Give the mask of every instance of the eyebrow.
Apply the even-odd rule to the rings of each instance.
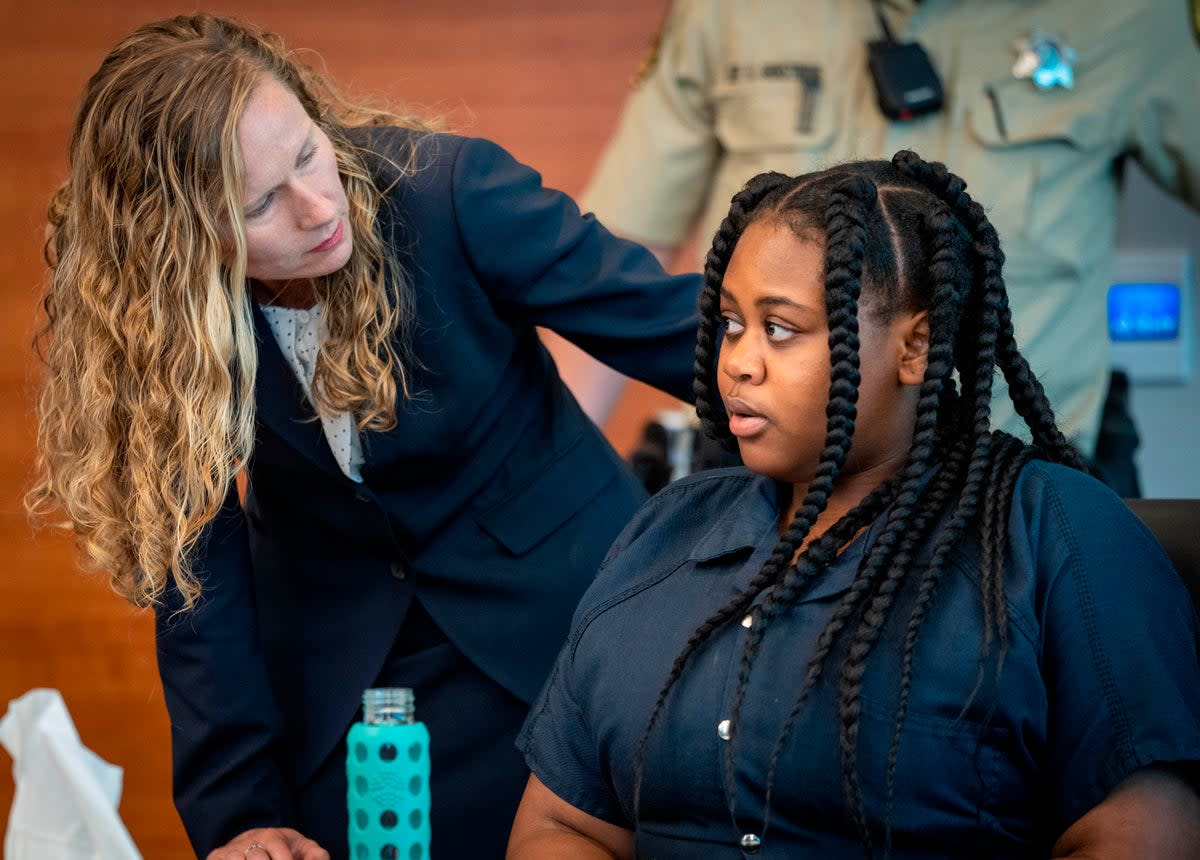
[[[805,304],[802,304],[783,296],[764,296],[755,301],[755,306],[761,309],[767,309],[779,307],[784,307],[804,313],[815,314],[820,313],[817,309]],[[721,287],[721,296],[737,304],[736,300],[727,288]]]
[[[314,123],[310,123],[309,131],[297,153],[294,162],[294,166],[298,168],[300,160],[305,156],[304,155],[313,145],[317,127]],[[248,210],[254,210],[263,200],[267,196],[275,191],[282,183],[277,183],[246,203],[244,208]]]

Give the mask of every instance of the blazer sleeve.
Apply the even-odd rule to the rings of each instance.
[[[272,693],[258,641],[246,525],[235,487],[231,487],[221,510],[203,538],[194,564],[203,584],[200,602],[192,611],[181,611],[181,597],[172,584],[156,613],[156,637],[159,669],[171,723],[174,798],[192,845],[200,857],[250,827],[295,825],[294,807],[278,762],[284,723]]]
[[[494,303],[502,310],[562,335],[613,369],[689,401],[696,335],[700,275],[669,276],[650,253],[640,245],[614,236],[591,215],[584,215],[566,194],[543,186],[540,175],[489,141],[468,138],[460,148],[452,168],[452,205],[469,264]]]

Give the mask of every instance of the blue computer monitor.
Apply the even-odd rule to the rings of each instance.
[[[1179,339],[1181,322],[1182,305],[1180,287],[1175,283],[1116,283],[1109,288],[1107,300],[1109,339],[1114,342],[1149,341],[1170,341]]]

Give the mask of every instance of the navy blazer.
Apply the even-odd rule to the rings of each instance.
[[[568,630],[571,614],[611,542],[645,497],[642,488],[564,386],[534,327],[556,330],[615,369],[681,397],[689,397],[699,277],[668,277],[646,249],[615,237],[499,147],[485,140],[382,129],[357,133],[364,148],[402,161],[414,146],[419,170],[390,188],[379,226],[396,251],[415,305],[409,367],[415,397],[401,401],[395,430],[363,433],[362,485],[340,472],[310,405],[257,306],[253,309],[259,349],[256,435],[244,508],[232,487],[223,510],[208,529],[195,559],[204,594],[197,610],[178,614],[179,595],[171,589],[157,614],[158,659],[172,727],[176,803],[196,850],[202,854],[249,827],[293,824],[292,794],[332,750],[355,718],[363,689],[373,685],[413,599],[418,598],[451,641],[484,672],[526,702],[533,701]],[[391,182],[387,160],[367,156],[382,188]]]

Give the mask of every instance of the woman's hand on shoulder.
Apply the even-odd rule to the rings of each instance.
[[[532,773],[516,815],[505,860],[631,860],[634,856],[634,841],[632,832],[579,810],[554,794]]]
[[[244,832],[208,854],[206,860],[330,860],[330,854],[316,842],[289,828],[256,828]]]
[[[1054,845],[1053,858],[1085,857],[1100,860],[1161,860],[1198,856],[1200,841],[1200,797],[1195,786],[1177,770],[1169,767],[1149,766],[1136,771],[1117,786],[1106,798],[1071,825]]]

